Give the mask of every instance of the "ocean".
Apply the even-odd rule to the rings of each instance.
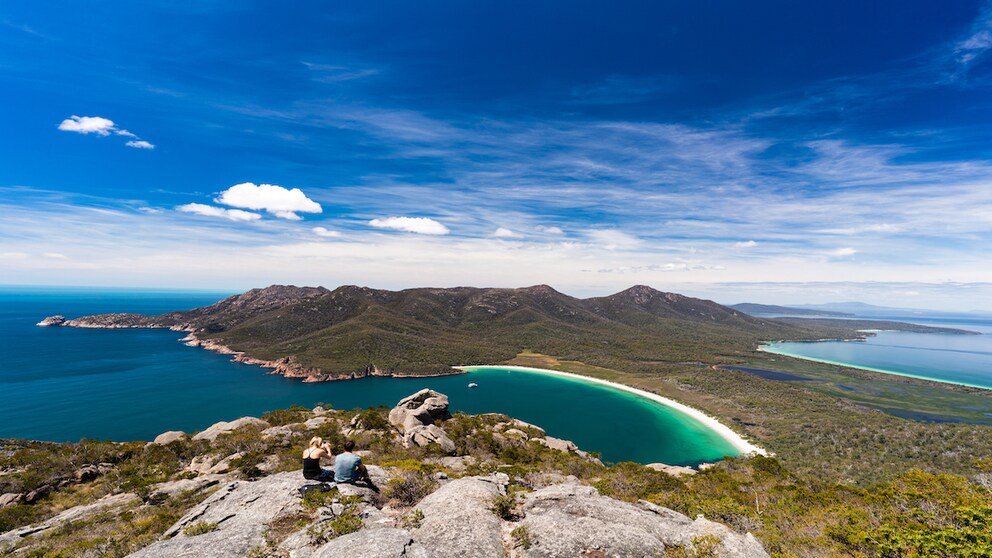
[[[178,342],[186,334],[164,330],[37,327],[36,323],[48,315],[61,314],[69,318],[103,312],[135,312],[153,314],[208,305],[234,293],[186,291],[1,287],[0,292],[0,351],[5,361],[0,373],[0,436],[56,441],[75,441],[80,439],[147,440],[166,430],[196,431],[222,420],[258,415],[295,404],[310,407],[320,403],[343,410],[395,404],[398,400],[427,386],[448,395],[453,409],[470,413],[501,412],[544,427],[551,436],[573,440],[584,450],[600,452],[604,460],[693,465],[737,453],[728,442],[695,419],[633,394],[574,380],[492,367],[462,375],[432,378],[378,378],[310,384],[269,374],[260,367],[234,363],[228,357]],[[469,381],[480,387],[468,388]]]
[[[940,316],[932,315],[923,316],[900,313],[887,315],[872,315],[869,319],[882,319],[974,331],[982,335],[968,335],[882,331],[864,341],[826,341],[810,343],[794,342],[772,343],[763,347],[767,352],[887,373],[949,383],[992,389],[992,319],[957,315]]]

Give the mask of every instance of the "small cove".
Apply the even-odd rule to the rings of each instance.
[[[738,453],[728,441],[692,417],[636,395],[584,382],[493,367],[481,367],[465,375],[430,378],[379,378],[311,384],[270,375],[258,367],[232,363],[227,356],[185,346],[177,340],[185,334],[163,330],[96,330],[37,327],[33,324],[46,315],[60,313],[71,317],[109,311],[154,313],[211,304],[226,293],[152,292],[96,290],[51,292],[26,289],[0,291],[0,347],[8,362],[0,374],[0,436],[71,442],[84,437],[118,440],[148,439],[165,430],[199,430],[217,421],[262,413],[295,404],[307,406],[323,403],[342,409],[394,404],[401,398],[426,386],[449,395],[453,409],[470,413],[501,412],[544,427],[550,435],[573,440],[583,449],[600,452],[605,460],[694,464]],[[469,389],[469,381],[480,385]]]

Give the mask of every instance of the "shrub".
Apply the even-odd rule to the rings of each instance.
[[[434,491],[437,485],[435,481],[423,473],[410,471],[405,471],[398,477],[389,480],[383,490],[383,495],[388,498],[396,501],[405,506],[412,506],[429,494]]]
[[[392,427],[388,420],[387,415],[388,412],[385,407],[370,407],[357,413],[357,427],[368,430],[391,430]]]
[[[339,492],[337,488],[329,490],[310,490],[303,496],[302,506],[306,509],[313,511],[319,508],[329,506],[333,501],[339,497]]]
[[[641,499],[646,499],[656,494],[675,491],[685,488],[683,483],[676,478],[665,473],[657,471],[636,463],[625,462],[616,465],[608,470],[601,480],[594,484],[601,494],[623,500],[634,501]]]
[[[288,409],[283,409],[266,412],[261,418],[273,426],[282,426],[297,423],[304,422],[310,414],[310,410],[300,405],[293,405]]]
[[[518,526],[511,531],[510,535],[514,542],[514,547],[520,547],[524,549],[528,549],[532,546],[531,534],[529,530],[526,526]]]
[[[208,533],[217,530],[219,526],[217,522],[210,522],[200,521],[189,525],[183,529],[183,533],[187,536],[196,536]]]
[[[419,528],[425,518],[424,513],[419,509],[415,509],[415,510],[403,517],[401,523],[404,528],[409,529]]]
[[[516,498],[512,493],[504,496],[497,496],[492,499],[490,503],[490,510],[499,517],[504,520],[510,521],[515,520],[518,516],[516,512],[517,502]]]

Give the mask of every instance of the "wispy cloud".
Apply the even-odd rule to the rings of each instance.
[[[856,249],[849,247],[842,247],[830,251],[828,254],[833,257],[841,258],[855,255],[858,251]]]
[[[311,230],[315,235],[326,238],[338,238],[343,236],[341,232],[327,229],[328,228],[317,226],[319,227],[313,227]]]
[[[522,237],[522,235],[510,229],[503,227],[499,227],[494,231],[493,236],[499,238],[518,238]]]
[[[149,142],[144,140],[133,140],[126,142],[126,146],[139,149],[145,149],[150,150],[155,148],[155,146]]]
[[[262,218],[259,214],[236,209],[228,209],[196,203],[189,203],[177,207],[176,209],[181,212],[195,214],[204,216],[225,218],[234,221],[254,221]]]
[[[955,59],[959,67],[959,71],[964,71],[987,52],[992,46],[992,3],[986,5],[972,27],[967,36],[955,44],[953,51]]]
[[[154,145],[147,141],[141,139],[133,133],[125,129],[119,128],[114,121],[104,117],[96,116],[82,116],[72,115],[71,117],[63,120],[58,126],[59,130],[87,135],[92,134],[99,136],[108,136],[113,135],[131,138],[125,145],[129,147],[141,149],[154,149]]]
[[[431,218],[417,217],[390,217],[386,218],[377,218],[369,221],[369,225],[376,228],[388,229],[427,235],[447,235],[450,231],[445,225]]]

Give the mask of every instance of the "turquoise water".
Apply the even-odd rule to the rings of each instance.
[[[71,442],[84,437],[118,440],[148,439],[166,430],[200,430],[215,422],[287,407],[295,403],[309,407],[321,402],[342,409],[394,404],[401,398],[426,386],[448,394],[453,409],[469,413],[502,412],[544,427],[550,435],[572,440],[585,450],[601,452],[605,460],[694,464],[737,453],[727,442],[695,420],[636,395],[584,382],[534,373],[486,367],[465,375],[421,379],[385,378],[311,384],[267,374],[259,367],[231,363],[228,357],[179,343],[183,333],[160,330],[100,330],[38,327],[33,325],[47,315],[62,314],[70,318],[100,312],[128,312],[157,313],[212,304],[230,293],[156,291],[0,289],[0,351],[6,362],[0,373],[0,436]],[[467,387],[469,381],[480,384],[475,390]]]
[[[992,321],[975,319],[967,322],[944,320],[912,320],[917,323],[979,331],[982,335],[962,335],[882,331],[862,342],[829,341],[810,343],[785,342],[768,344],[764,350],[778,354],[938,381],[992,389]]]

